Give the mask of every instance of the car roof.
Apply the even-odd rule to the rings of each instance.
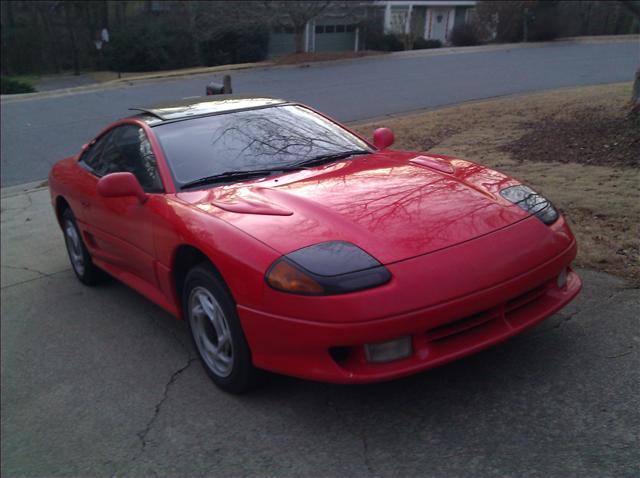
[[[129,109],[142,112],[134,116],[145,121],[150,125],[154,125],[166,122],[235,111],[266,107],[289,103],[285,100],[266,96],[225,95],[212,95],[201,97],[187,98],[180,101],[163,103],[145,107],[135,107]]]

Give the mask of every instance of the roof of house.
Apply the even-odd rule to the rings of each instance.
[[[441,7],[472,6],[476,6],[478,0],[377,0],[372,3],[377,6],[400,6],[405,7],[410,5],[414,6]]]

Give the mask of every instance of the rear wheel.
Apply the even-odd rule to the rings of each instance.
[[[221,280],[209,264],[202,264],[193,268],[187,275],[183,295],[184,314],[188,321],[195,346],[206,371],[215,384],[226,391],[234,393],[242,393],[252,388],[259,383],[260,372],[252,365],[251,354],[239,321],[234,303]]]
[[[100,275],[100,271],[93,263],[90,255],[83,241],[75,220],[73,213],[70,208],[66,208],[62,215],[62,226],[67,250],[73,271],[81,282],[86,285],[93,285],[98,282]]]

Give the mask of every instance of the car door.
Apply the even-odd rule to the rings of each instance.
[[[86,226],[85,238],[93,257],[117,268],[122,272],[133,274],[157,289],[157,278],[155,272],[155,253],[153,229],[153,213],[163,200],[163,189],[154,153],[145,132],[140,126],[133,124],[125,124],[115,127],[100,139],[99,148],[92,157],[87,156],[86,160],[81,159],[81,164],[93,178],[89,192],[82,204],[82,216]],[[124,197],[106,198],[97,193],[97,184],[101,176],[115,172],[130,172],[134,174],[148,195],[147,201],[141,203],[136,197]]]

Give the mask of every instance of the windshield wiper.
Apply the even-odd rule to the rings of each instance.
[[[300,166],[282,166],[277,168],[237,171],[229,171],[205,177],[185,183],[181,187],[182,189],[195,186],[214,183],[230,182],[236,180],[250,179],[256,177],[267,176],[272,173],[292,171],[302,169]]]
[[[347,158],[352,156],[359,155],[371,154],[371,152],[366,150],[350,150],[341,152],[322,155],[318,156],[295,163],[291,164],[290,167],[302,167],[307,166],[318,165]]]
[[[250,179],[256,177],[267,176],[273,173],[293,171],[297,170],[304,169],[308,166],[317,165],[347,158],[351,156],[358,155],[371,154],[371,152],[366,150],[350,150],[337,153],[322,155],[287,165],[266,169],[262,169],[239,171],[229,171],[205,177],[188,182],[181,186],[182,189],[207,184],[228,182],[236,180]]]

